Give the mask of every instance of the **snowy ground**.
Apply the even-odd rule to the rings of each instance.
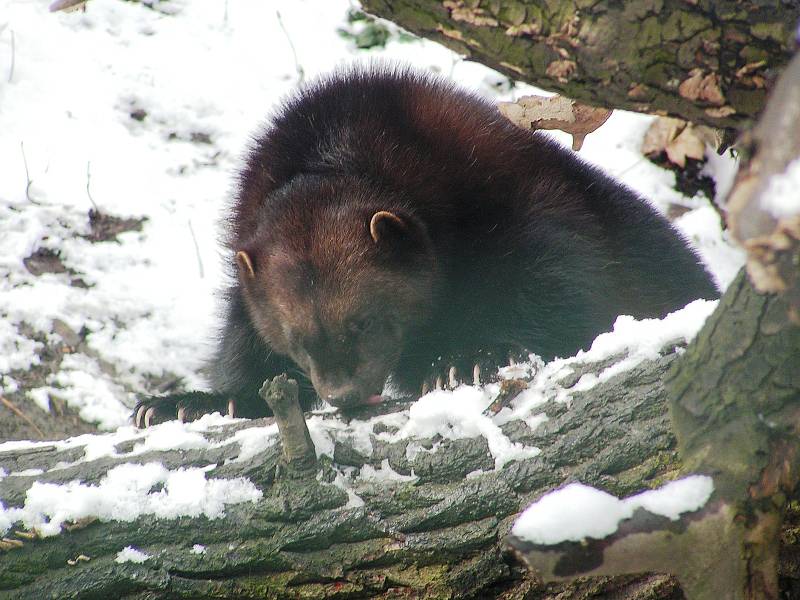
[[[228,197],[233,172],[246,141],[276,102],[298,83],[298,65],[307,79],[351,60],[380,56],[402,60],[449,75],[463,85],[506,100],[527,92],[485,67],[466,62],[432,42],[391,40],[384,49],[362,51],[338,33],[352,4],[343,0],[283,0],[276,2],[173,0],[146,5],[118,0],[90,0],[86,12],[50,14],[47,0],[0,0],[0,395],[18,403],[29,398],[43,411],[53,403],[65,405],[105,430],[126,424],[135,395],[175,381],[190,389],[204,386],[196,371],[208,354],[216,323],[215,291],[222,285],[217,222]],[[687,198],[672,189],[674,174],[654,166],[637,152],[650,118],[618,112],[596,133],[588,137],[580,154],[607,169],[664,209],[673,204],[690,208],[677,222],[696,243],[722,285],[727,285],[741,263],[741,254],[723,241],[716,213],[704,198]],[[104,215],[145,220],[121,225],[117,237],[90,227],[89,210],[96,206]],[[730,178],[730,161],[717,160],[714,171]],[[0,405],[0,421],[12,414]]]

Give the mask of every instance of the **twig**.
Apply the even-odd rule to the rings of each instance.
[[[33,199],[30,194],[30,189],[33,182],[30,177],[29,172],[27,161],[24,149],[24,144],[21,140],[20,144],[23,161],[24,166],[26,175],[26,181],[27,181],[25,193],[26,193],[26,197],[31,203],[39,205],[40,203]]]
[[[86,191],[89,199],[94,208],[95,212],[99,214],[100,212],[98,206],[93,199],[90,190],[90,161],[87,161],[87,174]]]
[[[288,32],[283,23],[280,11],[276,11],[277,19],[280,26],[286,37],[292,52],[295,64],[296,71],[298,76],[298,83],[302,83],[304,79],[304,70],[300,64],[297,55],[295,47],[291,38]]]
[[[19,417],[29,424],[36,432],[40,438],[45,438],[44,434],[32,420],[12,403],[9,400],[2,396],[0,396],[0,402]]]
[[[203,279],[204,277],[204,270],[199,248],[195,234],[190,219],[188,221],[188,225],[192,238],[196,254],[198,265],[200,278]]]
[[[629,172],[636,167],[641,164],[648,160],[645,156],[641,156],[631,164],[625,168],[612,174],[619,179],[623,175]]]
[[[8,78],[8,83],[11,83],[13,78],[15,66],[15,34],[13,28],[10,32],[11,40],[11,49],[10,66]]]

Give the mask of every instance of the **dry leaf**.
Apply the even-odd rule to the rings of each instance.
[[[494,27],[498,25],[498,21],[491,16],[487,16],[485,10],[481,8],[465,6],[462,1],[454,0],[446,0],[443,4],[445,8],[450,9],[450,17],[457,22],[465,22],[477,26],[485,26]]]
[[[636,100],[645,100],[651,96],[647,86],[641,83],[638,83],[631,86],[626,95],[631,99]]]
[[[520,99],[515,103],[499,103],[498,106],[501,113],[518,126],[527,129],[561,130],[573,136],[573,150],[580,150],[585,136],[599,128],[608,118],[612,111],[607,109],[587,106],[561,96],[556,96],[548,98],[536,96],[527,96]]]
[[[720,82],[719,75],[715,73],[711,73],[704,75],[702,69],[696,68],[690,71],[690,76],[680,84],[678,90],[680,95],[684,98],[693,101],[702,101],[719,107],[725,103],[725,98],[719,84]]]
[[[546,75],[556,79],[563,83],[567,82],[569,77],[573,74],[577,67],[576,62],[569,60],[557,60],[550,63],[546,69]]]
[[[642,153],[651,158],[665,153],[669,161],[681,167],[685,167],[687,157],[701,161],[704,157],[706,145],[716,150],[722,142],[722,136],[720,131],[706,126],[698,126],[679,119],[667,117],[659,117],[651,125],[646,134],[641,147]]]
[[[641,148],[642,153],[649,157],[654,157],[665,151],[668,144],[677,137],[686,125],[686,122],[680,119],[665,117],[660,117],[655,119],[648,129],[644,137]]]
[[[691,158],[697,160],[703,159],[705,151],[705,144],[688,125],[681,133],[666,146],[665,150],[669,161],[684,168],[686,163],[686,158]]]
[[[527,36],[533,37],[539,35],[541,32],[541,26],[537,23],[524,23],[522,24],[508,27],[505,32],[506,35],[514,37]]]
[[[723,106],[721,107],[709,108],[704,111],[707,115],[713,118],[723,118],[731,115],[736,113],[736,111],[733,107],[729,106]]]

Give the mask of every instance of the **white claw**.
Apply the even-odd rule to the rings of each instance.
[[[155,412],[155,408],[151,407],[146,410],[144,417],[144,427],[147,428],[151,426],[151,422]]]
[[[183,423],[185,422],[185,407],[180,407],[178,408],[177,413],[177,417],[180,422]]]
[[[479,365],[475,363],[473,370],[473,384],[477,386],[481,384],[480,378],[481,370]]]
[[[234,418],[235,416],[235,403],[233,399],[228,400],[227,412],[227,416]]]
[[[427,380],[422,383],[421,391],[421,395],[423,395],[427,394],[430,390],[430,386]]]
[[[457,371],[455,366],[451,366],[449,370],[449,377],[448,375],[450,389],[456,388],[458,384],[457,379]]]
[[[135,424],[138,429],[141,429],[143,426],[143,417],[145,409],[145,406],[140,406],[137,411],[135,417]]]
[[[442,390],[443,388],[443,380],[441,376],[437,376],[435,383],[435,389],[438,390]]]

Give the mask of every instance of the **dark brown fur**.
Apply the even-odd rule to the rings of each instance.
[[[210,368],[214,393],[175,401],[154,399],[143,403],[167,417],[178,406],[188,406],[194,414],[221,408],[232,397],[241,416],[266,415],[266,405],[255,395],[262,381],[282,372],[311,381],[301,401],[308,407],[318,395],[339,406],[363,401],[380,392],[387,378],[402,393],[415,394],[422,383],[452,365],[471,376],[473,363],[481,363],[486,374],[506,362],[509,353],[535,352],[546,358],[571,355],[609,327],[618,313],[658,318],[698,297],[714,298],[718,291],[685,242],[662,217],[629,190],[541,135],[519,129],[500,116],[494,106],[442,80],[403,69],[373,68],[340,72],[307,87],[289,99],[254,142],[242,173],[229,224],[228,249],[239,265],[237,281],[226,294],[227,314],[216,357]]]

